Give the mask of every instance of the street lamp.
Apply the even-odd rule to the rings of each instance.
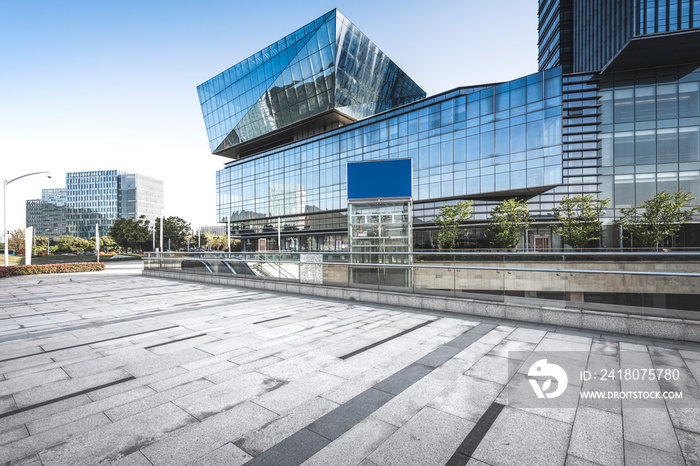
[[[6,216],[6,202],[7,198],[6,193],[6,186],[11,183],[22,178],[34,175],[43,174],[47,174],[48,179],[52,176],[46,171],[42,171],[40,172],[35,172],[23,175],[15,178],[9,181],[3,180],[3,204],[4,221],[3,225],[4,239],[4,266],[7,267],[9,262],[8,257],[8,236]]]

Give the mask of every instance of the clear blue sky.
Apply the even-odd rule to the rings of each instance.
[[[537,0],[376,1],[228,1],[218,0],[26,1],[0,0],[0,152],[2,159],[1,179],[10,179],[31,171],[50,170],[54,178],[29,177],[8,186],[8,228],[25,227],[25,199],[40,198],[42,188],[63,187],[67,171],[114,169],[145,174],[164,180],[166,215],[180,215],[195,226],[215,223],[215,172],[227,160],[210,154],[195,86],[337,6],[351,20],[430,95],[460,86],[513,79],[537,71]]]

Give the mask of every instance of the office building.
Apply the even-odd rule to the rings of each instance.
[[[152,223],[160,216],[163,206],[163,185],[162,181],[139,174],[128,174],[115,170],[76,172],[66,173],[66,188],[43,189],[41,200],[28,200],[26,204],[26,226],[33,226],[36,235],[54,237],[62,235],[68,235],[86,238],[95,236],[95,225],[99,225],[100,235],[106,235],[116,219],[122,218],[138,219],[142,214]]]
[[[230,215],[233,233],[242,239],[245,250],[257,250],[262,239],[266,250],[346,250],[353,220],[348,221],[349,194],[348,167],[350,163],[406,159],[411,160],[410,249],[436,248],[434,218],[441,206],[466,198],[474,201],[475,217],[461,231],[457,244],[461,248],[488,246],[484,228],[494,204],[512,196],[527,200],[536,222],[527,235],[528,247],[538,249],[563,246],[551,230],[552,210],[564,196],[595,194],[613,201],[605,213],[603,246],[618,246],[620,238],[614,222],[623,207],[637,206],[661,190],[700,192],[700,9],[695,1],[609,0],[542,0],[539,4],[539,72],[512,81],[461,87],[430,97],[336,9],[197,87],[212,153],[232,159],[217,174],[217,220],[224,223]],[[677,237],[677,245],[700,246],[700,230],[692,223]],[[282,245],[277,245],[277,223],[281,225]]]

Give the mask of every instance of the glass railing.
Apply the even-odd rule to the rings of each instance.
[[[169,253],[149,253],[145,259],[145,269],[188,274],[209,275],[388,291],[538,306],[549,306],[694,319],[700,318],[700,253],[696,252],[546,252],[542,253],[484,251],[478,252],[349,253],[345,252]]]

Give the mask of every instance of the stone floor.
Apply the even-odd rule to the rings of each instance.
[[[101,273],[0,278],[0,462],[31,465],[122,464],[147,465],[427,465],[468,464],[479,465],[700,464],[700,345],[678,342],[659,341],[433,312],[144,277],[136,262],[109,266]],[[579,400],[572,408],[532,409],[510,406],[506,395],[509,387],[524,380],[523,370],[509,370],[509,351],[535,355],[540,350],[584,353],[588,362],[604,360],[619,368],[630,354],[656,368],[676,368],[682,376],[676,382],[650,381],[650,388],[683,390],[683,403],[660,402],[642,409],[624,401],[605,405],[596,400]]]

